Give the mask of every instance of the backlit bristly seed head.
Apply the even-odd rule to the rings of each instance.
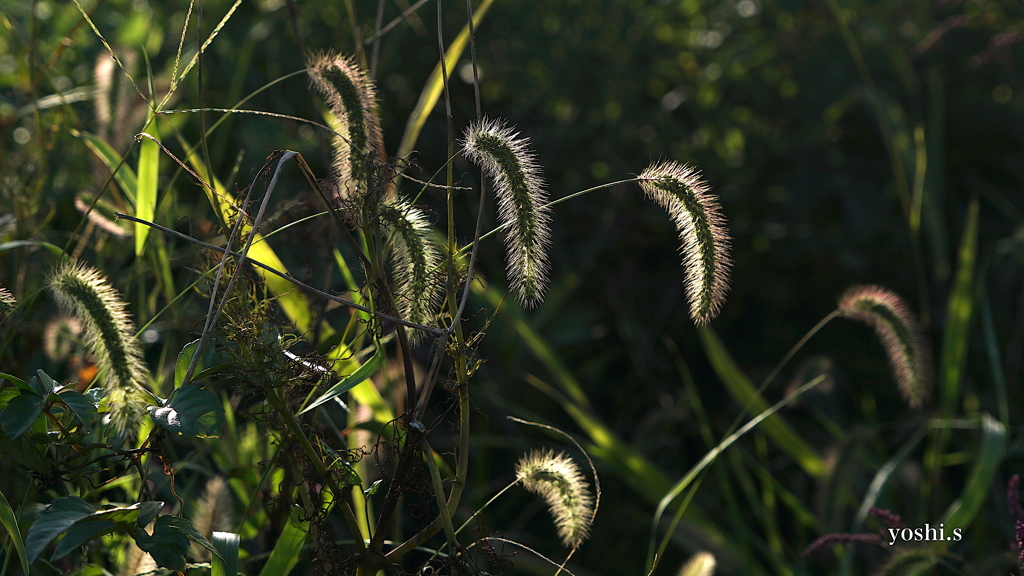
[[[110,411],[111,421],[118,433],[124,433],[142,415],[145,402],[144,387],[148,377],[148,371],[143,361],[141,352],[134,338],[134,328],[120,296],[99,271],[84,265],[68,263],[59,266],[49,278],[49,288],[64,311],[79,319],[84,326],[86,345],[96,357]]]
[[[898,295],[882,287],[874,285],[857,285],[846,290],[839,300],[839,311],[845,317],[863,322],[873,327],[886,352],[901,394],[911,407],[917,409],[930,397],[932,380],[932,359],[931,352],[914,315]]]
[[[690,306],[690,317],[698,324],[705,324],[717,316],[724,302],[728,288],[730,261],[728,231],[717,199],[696,169],[674,162],[664,162],[651,166],[639,176],[640,184],[645,193],[668,212],[680,236],[683,265],[686,273],[686,291]]]
[[[4,320],[17,308],[17,301],[11,292],[0,285],[0,321]]]
[[[333,177],[337,179],[338,193],[343,201],[365,193],[370,164],[380,148],[380,128],[374,86],[365,71],[349,58],[333,54],[324,54],[313,57],[308,66],[311,82],[340,124],[340,137],[334,137]]]
[[[563,453],[556,454],[551,451],[533,451],[519,460],[516,471],[517,479],[528,490],[544,498],[555,521],[556,528],[565,546],[575,549],[587,538],[593,518],[593,501],[584,478],[573,460]]]
[[[696,553],[681,569],[677,576],[713,576],[716,566],[716,559],[714,555],[705,551]]]
[[[518,133],[501,121],[484,118],[466,128],[462,143],[467,158],[482,168],[484,173],[492,180],[497,201],[500,225],[506,227],[505,242],[508,253],[507,268],[512,289],[523,308],[534,309],[543,299],[547,287],[549,268],[547,252],[550,242],[550,215],[540,167],[528,147],[529,139],[518,137]]]
[[[440,287],[439,271],[441,260],[440,252],[431,238],[431,233],[426,215],[406,200],[401,200],[394,203],[385,204],[381,212],[384,219],[393,253],[396,284],[396,298],[401,316],[405,319],[418,324],[428,324],[439,307]],[[422,333],[417,330],[410,332],[410,339],[416,341]]]

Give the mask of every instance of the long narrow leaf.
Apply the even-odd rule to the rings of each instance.
[[[966,361],[970,327],[974,303],[974,273],[977,251],[979,205],[976,199],[970,206],[958,253],[958,264],[954,279],[954,284],[948,301],[946,325],[943,340],[943,352],[939,374],[940,386],[940,409],[943,416],[948,417],[954,413],[963,371]]]
[[[942,520],[946,525],[948,532],[958,527],[966,530],[983,506],[989,495],[993,479],[1002,461],[1006,451],[1007,434],[1005,426],[986,413],[981,416],[982,438],[972,467],[960,498],[953,502],[943,515]]]
[[[212,544],[219,552],[220,556],[213,556],[211,572],[212,576],[236,576],[238,569],[238,556],[240,544],[240,538],[239,534],[227,532],[218,532],[214,531],[212,535]]]
[[[735,401],[749,413],[762,413],[768,410],[768,404],[737,365],[715,332],[708,326],[698,327],[701,343],[715,372]],[[763,428],[775,441],[782,450],[788,454],[809,474],[817,478],[825,473],[825,465],[820,455],[781,418],[772,416],[764,422]]]
[[[279,576],[289,574],[298,562],[308,534],[308,522],[300,520],[302,513],[300,509],[294,509],[281,535],[278,539],[263,570],[260,572],[260,576]]]
[[[405,157],[413,150],[421,130],[438,101],[443,89],[442,66],[438,63],[427,80],[415,109],[409,117],[399,148],[398,157]],[[469,39],[469,28],[467,24],[446,51],[445,58],[446,70],[450,76],[466,47]],[[493,0],[484,0],[474,13],[473,20],[474,28],[478,27],[483,18],[493,3]]]
[[[135,195],[136,211],[136,217],[149,221],[153,221],[155,213],[157,194],[160,159],[160,149],[156,142],[148,138],[142,138],[138,166],[138,187]],[[146,240],[150,229],[147,225],[140,223],[135,223],[135,246],[136,256],[143,255]],[[159,139],[156,122],[152,122],[149,126],[150,135]]]
[[[88,148],[93,151],[100,160],[112,171],[117,170],[114,174],[115,180],[132,203],[136,203],[136,192],[138,188],[138,184],[135,173],[128,165],[122,163],[122,158],[111,145],[98,136],[87,132],[75,132],[74,134],[81,138]]]
[[[380,368],[384,359],[381,346],[378,346],[373,356],[354,372],[330,389],[299,413],[302,414],[330,401],[368,379],[376,373]]]
[[[5,528],[10,536],[14,548],[18,554],[24,574],[29,574],[29,564],[25,549],[24,543],[17,520],[15,512],[2,492],[0,492],[0,522]]]

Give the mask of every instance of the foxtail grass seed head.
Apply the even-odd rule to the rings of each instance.
[[[709,552],[703,551],[696,554],[684,565],[681,568],[677,576],[713,576],[716,566],[716,559],[714,555]]]
[[[544,498],[554,519],[557,530],[565,546],[575,549],[588,537],[593,517],[593,500],[588,489],[587,483],[574,461],[564,453],[555,454],[552,450],[534,451],[519,460],[516,471],[517,479],[528,490]]]
[[[725,301],[731,265],[728,230],[717,199],[696,169],[674,162],[664,162],[651,166],[639,176],[640,184],[646,195],[666,210],[674,223],[682,242],[681,251],[686,278],[686,292],[690,307],[691,318],[698,324],[705,324],[716,317]]]
[[[84,265],[67,263],[59,266],[49,278],[49,287],[62,309],[80,320],[84,327],[86,345],[96,357],[110,411],[111,421],[120,434],[136,423],[143,412],[145,403],[144,386],[149,374],[134,336],[134,328],[120,296],[99,271]]]
[[[342,200],[349,200],[365,193],[370,164],[381,145],[379,121],[374,86],[365,71],[349,58],[329,53],[313,57],[308,67],[311,82],[339,122],[342,136],[334,138],[333,176],[337,179],[338,193]]]
[[[197,531],[210,541],[214,531],[230,531],[234,521],[233,503],[230,489],[226,481],[220,476],[216,476],[206,483],[202,496],[197,500],[192,516],[192,522]],[[193,542],[191,547],[192,555],[204,561],[209,561],[212,554],[208,549]]]
[[[498,208],[500,224],[507,227],[505,242],[508,253],[507,267],[513,292],[523,307],[529,309],[535,308],[543,299],[547,287],[549,268],[547,252],[550,242],[550,215],[540,167],[533,152],[528,149],[528,138],[519,138],[517,132],[502,121],[485,118],[472,124],[465,131],[462,143],[467,158],[482,168],[484,172],[493,182]]]
[[[17,301],[11,292],[0,285],[0,321],[4,320],[17,308]]]
[[[403,200],[383,207],[382,212],[387,228],[389,241],[392,247],[397,291],[396,298],[401,316],[408,321],[424,325],[429,323],[440,305],[440,279],[439,272],[441,261],[440,252],[431,237],[431,232],[426,215],[407,201]],[[410,331],[410,339],[417,340],[421,334],[418,330]]]
[[[873,327],[886,352],[901,394],[911,407],[917,409],[930,397],[932,381],[932,358],[930,350],[914,315],[899,296],[883,287],[872,285],[857,285],[846,290],[839,300],[839,311],[845,317],[863,322]]]
[[[66,361],[72,354],[78,343],[82,328],[81,322],[72,316],[61,314],[51,319],[46,325],[43,335],[43,346],[45,354],[50,360],[58,363]]]

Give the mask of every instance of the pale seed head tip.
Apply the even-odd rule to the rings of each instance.
[[[517,480],[521,482],[526,489],[544,498],[554,519],[559,534],[565,547],[576,548],[588,537],[593,517],[593,500],[590,494],[586,480],[573,460],[563,453],[557,454],[548,450],[532,452],[520,459],[516,468]]]

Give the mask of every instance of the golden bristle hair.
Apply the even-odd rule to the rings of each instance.
[[[718,315],[727,294],[731,263],[728,231],[717,198],[711,193],[710,188],[695,168],[671,161],[653,164],[638,177],[645,194],[666,210],[675,225],[682,243],[680,251],[686,275],[686,292],[690,307],[690,316],[696,324],[705,324]]]
[[[532,451],[518,461],[516,470],[517,480],[528,490],[544,498],[554,519],[556,527],[564,545],[575,550],[588,537],[593,518],[593,500],[588,489],[588,484],[574,461],[564,453],[556,454],[550,450]]]
[[[716,566],[716,559],[714,555],[709,552],[701,551],[696,554],[684,565],[680,569],[678,576],[713,576]]]
[[[895,293],[883,287],[875,285],[855,285],[846,290],[840,298],[838,308],[842,316],[866,323],[874,329],[886,352],[901,395],[912,408],[919,409],[931,394],[933,368],[931,352],[915,317],[903,300]]]
[[[547,194],[539,165],[534,154],[528,147],[529,139],[519,137],[518,133],[502,121],[484,118],[466,127],[462,143],[467,158],[482,168],[484,173],[492,180],[497,201],[500,225],[506,227],[505,242],[508,254],[507,268],[513,293],[525,309],[535,308],[542,301],[547,288],[549,269],[547,252],[550,244],[550,219]]]
[[[2,286],[0,286],[0,321],[4,320],[11,314],[12,314],[17,307],[17,301],[13,294],[8,290]]]
[[[381,149],[381,134],[374,85],[366,73],[353,59],[332,53],[314,55],[308,66],[310,81],[339,123],[341,136],[334,136],[333,176],[336,180],[338,193],[343,201],[366,194],[370,163]]]
[[[143,412],[146,397],[144,391],[148,376],[148,370],[143,360],[141,351],[134,337],[134,328],[121,298],[100,271],[85,265],[68,262],[58,266],[49,278],[48,286],[62,309],[79,320],[84,328],[86,345],[96,357],[110,411],[110,419],[118,433],[123,433],[136,422]]]
[[[396,301],[402,318],[417,324],[429,324],[440,305],[440,281],[439,270],[441,262],[441,253],[431,237],[431,232],[426,214],[405,199],[383,205],[382,214],[387,228],[388,238],[392,248],[396,286]],[[420,331],[410,331],[410,340],[418,340]]]

